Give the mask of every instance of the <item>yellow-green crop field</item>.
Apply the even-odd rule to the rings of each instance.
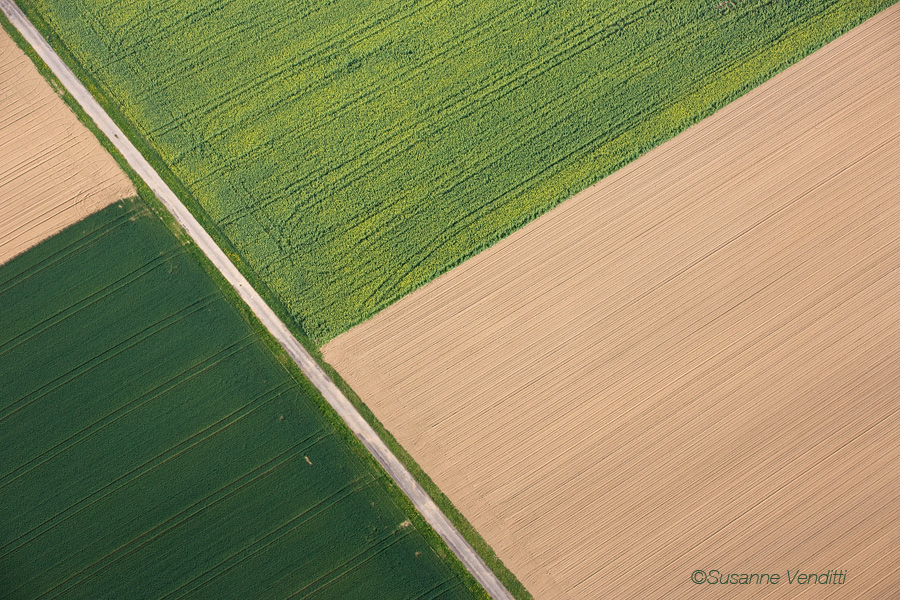
[[[889,0],[673,0],[535,0],[511,3],[494,0],[338,0],[334,1],[212,0],[153,2],[146,0],[22,0],[20,4],[60,51],[86,75],[107,106],[125,120],[183,187],[188,202],[234,246],[253,276],[265,284],[307,334],[321,343],[349,328],[701,118],[893,2]]]

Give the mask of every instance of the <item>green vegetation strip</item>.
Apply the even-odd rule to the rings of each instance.
[[[306,332],[320,343],[362,320],[693,123],[881,9],[894,0],[680,0],[511,2],[465,0],[297,2],[210,0],[169,3],[162,10],[144,0],[28,0],[21,3],[94,79],[107,103],[116,106],[185,188],[249,268],[280,300]]]
[[[140,201],[126,201],[103,210],[0,268],[0,516],[0,597],[181,598],[472,598],[471,582],[453,571],[436,553],[412,512],[386,478],[347,444],[347,433],[322,416],[322,400],[311,385],[288,372],[202,268],[197,260]]]

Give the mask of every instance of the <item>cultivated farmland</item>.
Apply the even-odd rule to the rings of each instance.
[[[0,264],[87,215],[115,201],[136,194],[132,184],[87,128],[82,125],[4,30],[0,30]]]
[[[383,475],[361,458],[357,442],[324,417],[313,387],[292,377],[209,277],[195,258],[140,201],[122,201],[94,214],[0,267],[0,598],[167,598],[283,598],[472,598],[471,592],[438,556],[388,490]]]
[[[897,5],[483,253],[324,346],[323,354],[537,598],[888,598],[900,588],[900,540],[898,536],[900,457],[900,236],[900,10]],[[690,581],[696,568],[731,573],[781,573],[780,585],[700,587]],[[844,569],[850,574],[842,587],[789,584],[786,570],[820,573]]]
[[[893,0],[740,1],[684,0],[509,2],[475,0],[306,2],[201,0],[152,4],[144,0],[21,0],[20,4],[68,60],[155,155],[156,168],[167,166],[191,207],[233,245],[253,274],[266,284],[309,335],[321,341],[342,332],[729,101]]]

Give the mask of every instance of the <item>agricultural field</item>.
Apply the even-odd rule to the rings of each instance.
[[[130,181],[87,128],[83,126],[9,36],[0,28],[0,264],[91,213],[120,199],[136,195]]]
[[[899,3],[467,262],[323,346],[323,354],[538,600],[554,598],[889,598],[900,590],[900,495],[900,402],[900,10]],[[696,569],[731,574],[778,573],[779,585],[697,585],[690,580]],[[829,569],[849,573],[842,585],[798,585],[797,572],[825,574]]]
[[[19,0],[20,5],[120,121],[128,124],[158,169],[167,170],[178,191],[219,239],[232,245],[254,280],[264,283],[310,338],[319,344],[348,329],[722,106],[889,4],[894,0],[738,0],[498,2],[478,0],[298,2],[210,0],[152,3],[148,0]]]
[[[403,509],[357,441],[322,415],[323,401],[309,383],[294,378],[204,270],[199,261],[140,200],[126,200],[102,210],[0,266],[0,598],[38,598],[215,598],[342,598],[473,598],[473,593],[423,536],[409,507]]]

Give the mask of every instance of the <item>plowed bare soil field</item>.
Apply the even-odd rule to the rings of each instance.
[[[0,264],[57,232],[119,199],[136,195],[131,182],[93,135],[76,117],[4,30],[0,30]]]
[[[888,598],[900,588],[900,442],[900,67],[900,5],[895,5],[720,111],[324,347],[325,356],[537,598]],[[694,584],[690,578],[697,569],[724,574],[780,574],[778,584]],[[845,572],[844,583],[798,583],[797,573]]]

